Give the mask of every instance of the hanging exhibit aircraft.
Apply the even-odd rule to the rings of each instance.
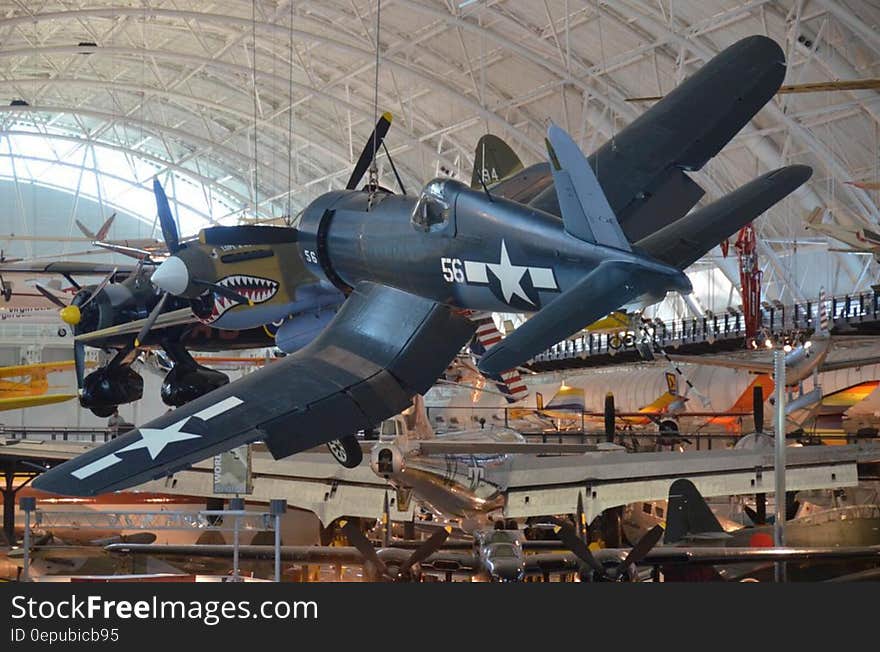
[[[102,225],[96,233],[91,232],[80,220],[75,220],[76,226],[90,242],[94,246],[140,259],[152,260],[154,256],[162,256],[165,252],[164,245],[154,238],[143,238],[111,239],[107,237],[116,216],[114,212]]]
[[[163,301],[150,281],[154,267],[147,264],[121,267],[87,263],[57,263],[38,267],[39,271],[63,275],[70,283],[75,294],[70,299],[36,283],[35,288],[59,308],[58,314],[62,322],[73,330],[75,371],[80,404],[101,417],[111,416],[117,406],[142,398],[143,378],[130,366],[141,350],[159,348],[165,351],[173,365],[166,376],[161,389],[162,400],[169,406],[177,406],[228,382],[228,376],[198,363],[188,350],[217,351],[274,346],[272,333],[263,328],[240,331],[220,331],[195,322],[187,303],[172,297],[170,301]],[[110,362],[86,374],[85,346],[116,352]],[[73,275],[93,276],[98,270],[104,270],[105,277],[97,284],[80,286]]]
[[[495,582],[517,582],[529,577],[548,577],[555,574],[577,574],[582,581],[620,582],[641,581],[646,574],[639,572],[638,567],[654,567],[653,578],[659,578],[661,568],[665,579],[713,579],[717,576],[711,567],[718,564],[788,562],[808,563],[852,561],[875,565],[880,559],[880,546],[814,547],[760,547],[742,548],[676,544],[656,546],[664,536],[664,528],[657,526],[647,532],[630,548],[601,548],[592,550],[568,521],[557,520],[555,531],[559,540],[527,540],[519,530],[494,529],[475,531],[472,541],[448,539],[450,528],[439,529],[426,540],[393,542],[377,548],[352,521],[341,522],[350,546],[280,546],[279,556],[282,561],[307,564],[363,565],[365,581],[402,582],[419,582],[424,575],[461,576]],[[240,546],[237,551],[230,545],[176,545],[116,543],[106,546],[106,550],[123,556],[142,555],[231,558],[237,553],[240,559],[274,559],[275,547],[266,545]],[[708,566],[709,573],[692,571]]]
[[[76,398],[76,394],[70,393],[47,393],[49,389],[48,374],[68,371],[74,368],[74,360],[0,367],[0,410],[9,410],[53,404]]]
[[[355,190],[378,152],[380,136],[375,130],[344,190],[325,193],[307,206],[296,229],[297,245],[309,271],[349,296],[331,322],[311,344],[279,362],[214,391],[38,478],[36,485],[54,493],[88,495],[127,487],[172,473],[214,453],[262,439],[275,457],[283,457],[338,438],[359,450],[352,433],[368,428],[408,407],[413,394],[426,392],[475,330],[459,310],[535,312],[531,319],[483,354],[477,367],[484,373],[503,373],[626,303],[647,295],[659,299],[669,291],[690,292],[691,284],[682,269],[804,183],[812,172],[808,166],[793,166],[770,172],[699,210],[687,213],[704,193],[682,170],[702,168],[775,92],[785,73],[784,53],[774,41],[756,35],[729,47],[600,149],[590,164],[565,131],[552,124],[547,133],[548,187],[528,201],[535,171],[527,168],[486,193],[446,178],[431,180],[416,197],[395,195],[371,183],[364,192]],[[253,230],[243,240],[230,226],[230,245],[260,242]],[[514,198],[503,190],[507,183],[518,189]],[[604,185],[597,179],[594,169],[601,170]]]
[[[829,251],[840,251],[846,253],[872,254],[876,260],[880,261],[880,234],[866,226],[858,228],[847,227],[832,223],[823,223],[822,219],[826,212],[825,208],[817,207],[805,218],[805,228],[828,236],[849,246],[849,249],[829,249]]]

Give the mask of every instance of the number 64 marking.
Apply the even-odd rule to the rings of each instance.
[[[445,281],[450,282],[462,283],[465,279],[461,260],[456,258],[441,257],[441,270]]]

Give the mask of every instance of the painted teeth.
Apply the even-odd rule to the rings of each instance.
[[[238,275],[224,278],[217,283],[245,297],[254,304],[266,302],[275,295],[279,284],[273,280],[256,277]],[[213,306],[210,321],[214,321],[231,308],[238,304],[233,300],[215,293]]]

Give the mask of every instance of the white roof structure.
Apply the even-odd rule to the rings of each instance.
[[[476,140],[488,131],[505,138],[528,164],[543,159],[546,122],[561,124],[589,153],[650,106],[627,98],[664,94],[723,48],[750,34],[766,34],[779,42],[788,56],[787,84],[880,77],[880,7],[858,0],[584,0],[214,0],[53,0],[0,2],[0,178],[19,184],[29,181],[96,199],[106,214],[120,208],[151,226],[155,211],[149,185],[157,174],[175,200],[184,233],[203,225],[292,216],[320,193],[343,185],[380,112],[390,110],[395,118],[386,141],[409,193],[439,173],[469,179]],[[710,201],[772,168],[802,162],[815,168],[811,181],[756,222],[766,297],[785,301],[816,296],[821,285],[833,293],[866,290],[876,279],[874,257],[830,252],[842,245],[804,229],[802,220],[818,206],[827,220],[844,225],[875,225],[880,221],[878,192],[849,185],[848,181],[879,182],[880,95],[874,89],[777,95],[697,178]],[[697,296],[706,308],[741,302],[731,288],[740,284],[734,255],[724,260],[717,249],[694,268]],[[397,187],[384,156],[380,160],[383,186]],[[376,69],[377,21],[380,64]]]

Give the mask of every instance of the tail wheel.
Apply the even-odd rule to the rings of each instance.
[[[357,439],[353,434],[339,439],[328,442],[327,446],[331,454],[339,464],[346,468],[355,468],[363,461],[363,452]]]

